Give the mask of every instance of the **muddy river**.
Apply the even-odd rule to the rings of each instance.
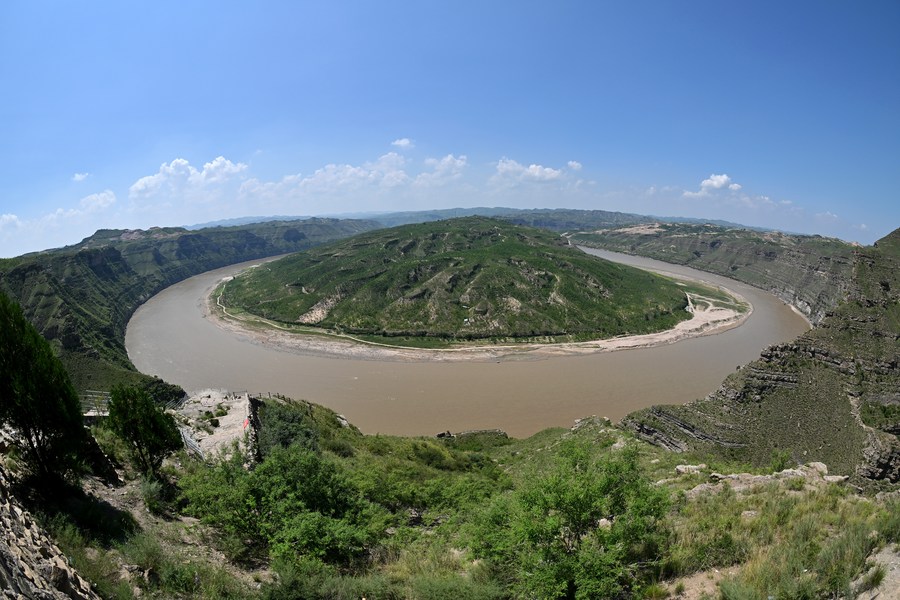
[[[327,357],[265,346],[244,335],[224,330],[207,314],[206,297],[221,279],[259,261],[235,265],[196,276],[161,291],[138,309],[129,324],[125,340],[129,355],[137,369],[177,384],[189,391],[213,388],[262,393],[275,392],[316,402],[338,411],[365,432],[408,435],[432,435],[438,432],[499,427],[515,437],[525,437],[549,426],[571,426],[575,419],[596,414],[616,420],[637,409],[660,403],[685,403],[710,393],[736,367],[756,358],[765,346],[790,340],[809,328],[806,321],[782,301],[765,292],[727,278],[653,260],[588,249],[591,254],[672,275],[703,280],[736,291],[753,305],[753,313],[739,327],[714,335],[688,339],[664,346],[582,355],[536,358],[522,356],[469,362],[408,362]]]

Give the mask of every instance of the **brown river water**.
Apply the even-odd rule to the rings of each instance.
[[[203,273],[165,289],[139,308],[129,323],[125,341],[130,358],[139,370],[177,384],[190,392],[209,388],[281,394],[318,403],[341,413],[364,432],[405,435],[432,435],[442,431],[499,428],[518,438],[552,426],[572,426],[574,419],[594,415],[619,420],[630,412],[655,404],[682,404],[707,395],[739,365],[752,361],[768,345],[789,341],[808,329],[808,323],[786,304],[769,293],[723,277],[649,259],[586,249],[591,254],[671,275],[702,280],[731,289],[753,304],[753,313],[740,326],[718,334],[682,340],[669,345],[589,354],[537,358],[516,356],[480,361],[418,362],[329,357],[265,346],[247,336],[223,329],[207,315],[206,298],[220,280],[260,260]]]

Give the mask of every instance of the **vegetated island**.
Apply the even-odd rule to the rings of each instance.
[[[736,294],[696,282],[678,281],[587,255],[554,233],[478,216],[378,230],[245,270],[235,278],[226,278],[210,296],[210,311],[227,327],[249,330],[268,343],[313,353],[420,360],[429,357],[442,359],[539,351],[554,353],[608,350],[661,344],[734,326],[749,314],[750,306]]]

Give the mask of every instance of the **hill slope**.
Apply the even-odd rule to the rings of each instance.
[[[663,330],[688,317],[684,287],[649,273],[586,256],[555,234],[478,216],[381,230],[282,259],[238,277],[227,285],[224,304],[283,323],[299,323],[358,334],[463,339],[500,338],[552,338],[581,339]]]
[[[74,246],[0,261],[0,287],[21,305],[26,316],[44,337],[54,343],[78,388],[103,387],[110,376],[136,375],[126,354],[124,336],[127,323],[136,308],[154,294],[172,284],[199,273],[242,261],[296,251],[373,228],[378,225],[367,221],[341,221],[329,219],[311,219],[306,221],[274,222],[256,225],[190,231],[180,228],[155,228],[148,231],[102,230]]]
[[[786,234],[704,224],[655,223],[651,225],[605,229],[589,232],[581,231],[569,237],[577,244],[645,256],[727,276],[769,291],[800,310],[814,323],[818,322],[846,296],[853,267],[854,246],[836,239]]]
[[[728,378],[716,392],[702,400],[682,407],[658,406],[628,416],[625,424],[647,439],[678,451],[689,448],[707,450],[761,464],[768,463],[774,455],[784,454],[797,462],[816,460],[824,462],[837,472],[869,479],[900,481],[900,332],[900,229],[870,247],[857,250],[847,300],[822,319],[820,325],[791,343],[768,348],[759,358]]]

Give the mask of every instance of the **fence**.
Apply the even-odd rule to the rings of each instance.
[[[110,392],[90,390],[85,390],[80,395],[81,405],[83,414],[103,415],[108,414],[108,408],[110,397]]]
[[[184,444],[187,450],[193,452],[202,459],[204,458],[204,454],[198,443],[193,438],[188,428],[182,427],[178,427]]]

